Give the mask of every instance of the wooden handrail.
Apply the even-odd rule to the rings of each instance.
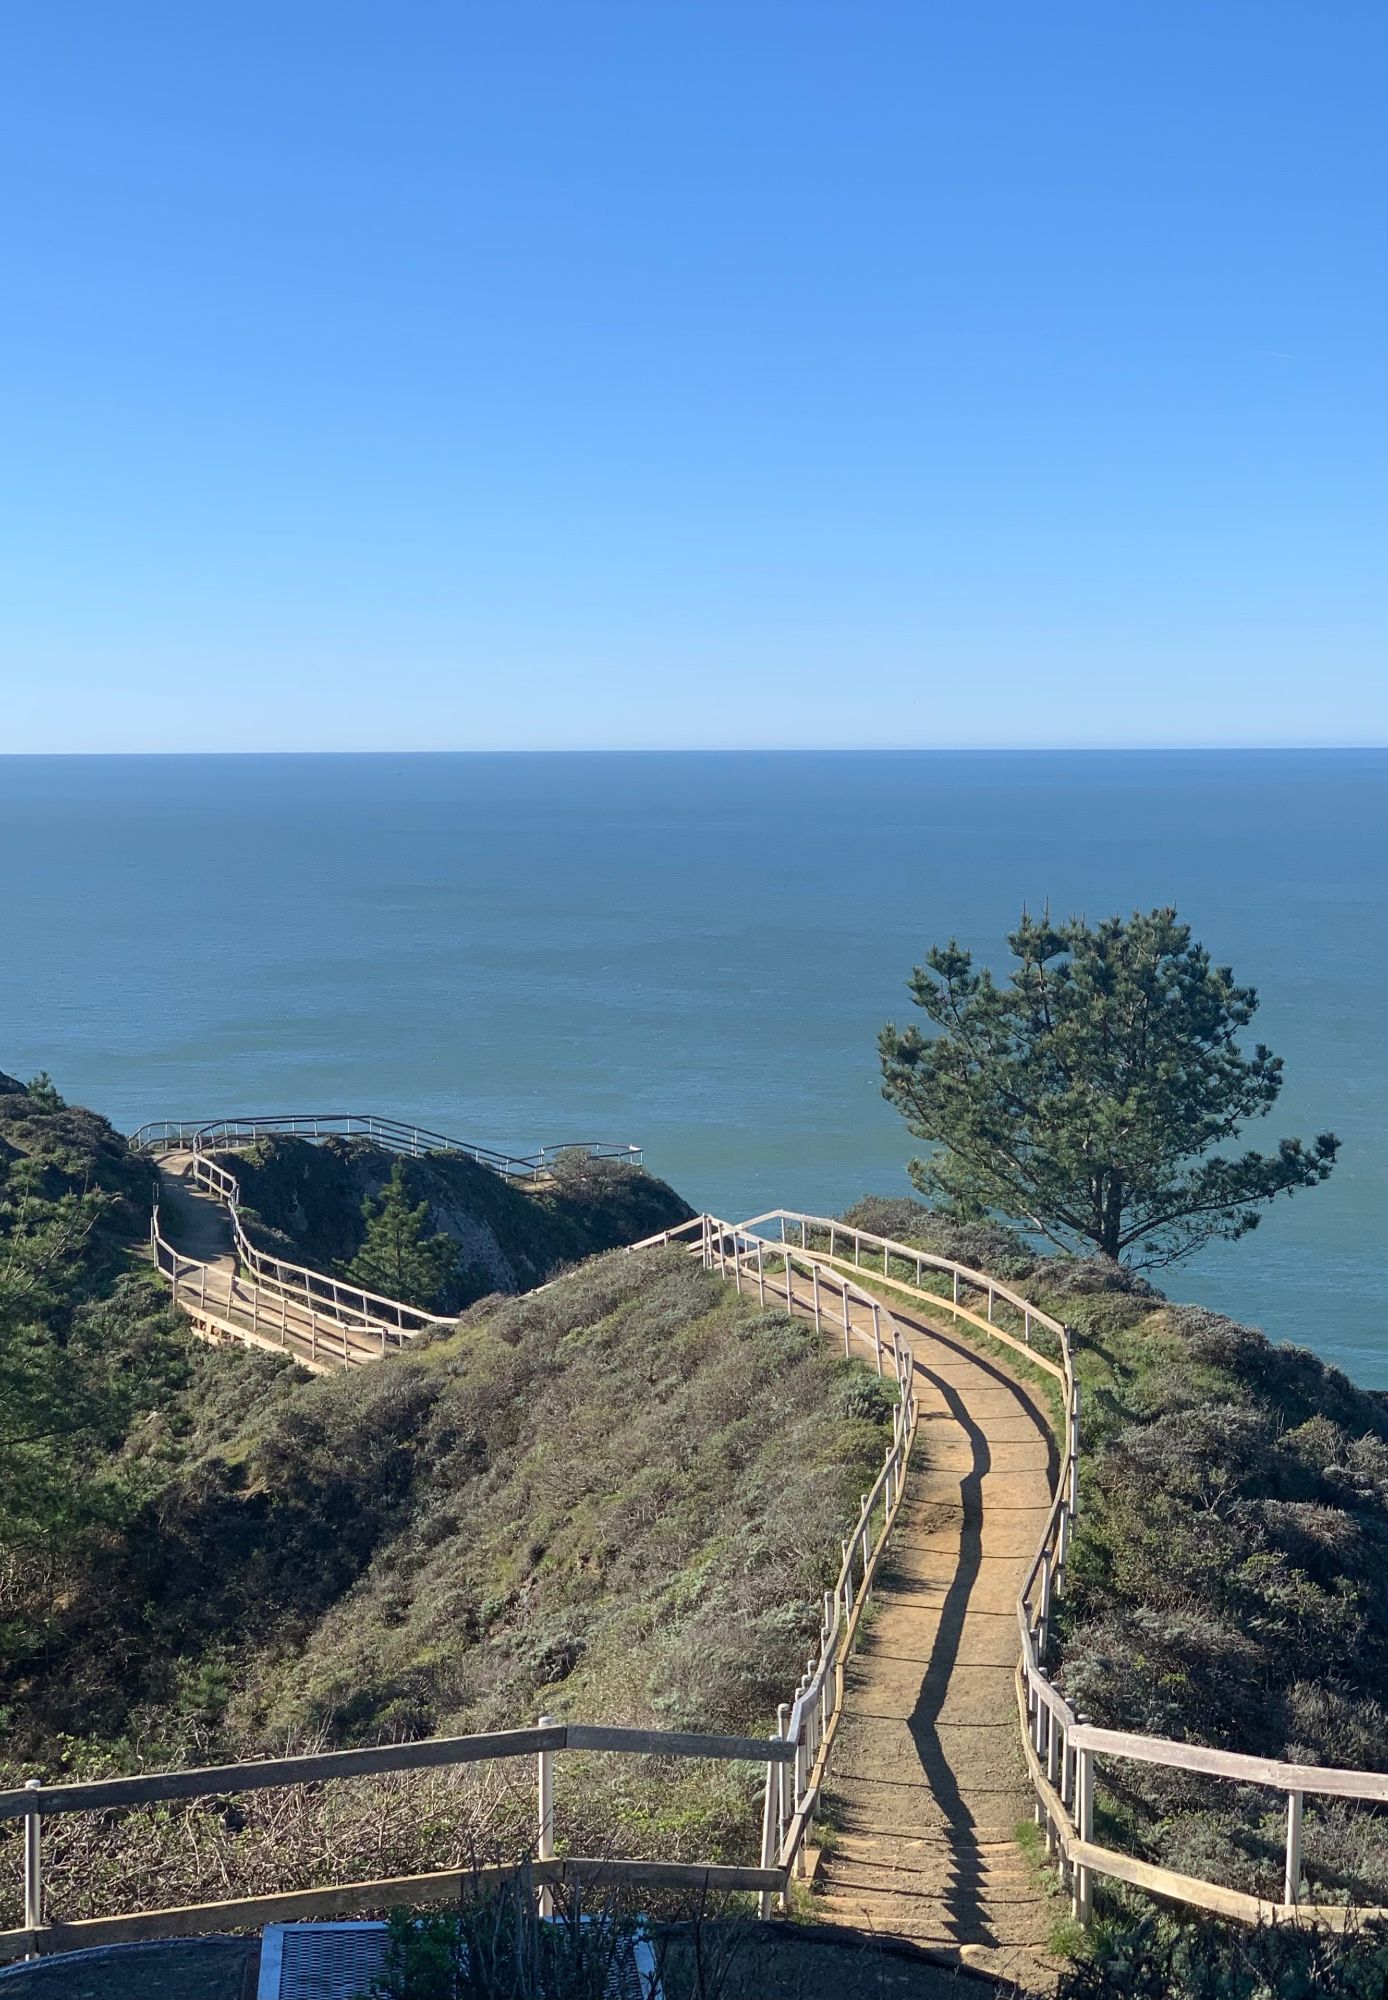
[[[682,1890],[692,1895],[773,1892],[784,1886],[781,1869],[707,1863],[658,1862],[597,1857],[566,1856],[349,1883],[143,1912],[41,1925],[0,1932],[0,1961],[154,1939],[197,1936],[235,1929],[257,1929],[269,1923],[344,1917],[396,1907],[419,1908],[456,1906],[463,1896],[521,1877],[536,1887],[607,1883],[632,1887]]]
[[[837,1299],[847,1348],[862,1331],[850,1328],[851,1308],[873,1315],[879,1373],[889,1353],[899,1397],[886,1463],[860,1508],[833,1591],[826,1594],[819,1646],[791,1702],[783,1707],[781,1736],[758,1749],[769,1767],[763,1828],[777,1829],[764,1863],[775,1856],[786,1880],[797,1866],[814,1820],[842,1696],[843,1670],[875,1567],[896,1513],[916,1428],[910,1352],[889,1309],[861,1280],[913,1297],[925,1311],[946,1311],[966,1326],[1010,1346],[1059,1383],[1063,1397],[1063,1452],[1042,1533],[1017,1595],[1019,1719],[1040,1822],[1070,1879],[1074,1911],[1084,1921],[1090,1914],[1094,1874],[1144,1887],[1174,1900],[1247,1918],[1292,1914],[1329,1923],[1341,1920],[1341,1908],[1300,1901],[1301,1800],[1306,1793],[1388,1803],[1388,1774],[1298,1764],[1090,1725],[1052,1684],[1045,1670],[1053,1600],[1061,1592],[1079,1506],[1080,1402],[1071,1329],[1012,1287],[970,1266],[829,1218],[777,1208],[735,1225],[708,1213],[630,1246],[632,1252],[683,1241],[708,1269],[811,1314],[819,1327]],[[1092,1833],[1096,1756],[1131,1760],[1284,1792],[1289,1803],[1284,1898],[1277,1904],[1174,1873],[1094,1844]],[[991,1316],[999,1300],[1023,1320],[1021,1338]],[[1036,1326],[1059,1341],[1059,1361],[1030,1344]],[[953,1296],[943,1297],[923,1285],[925,1271],[950,1276]],[[987,1298],[987,1317],[961,1301],[960,1287]],[[893,1259],[918,1272],[916,1285],[891,1273]],[[882,1272],[863,1266],[864,1251],[882,1260]],[[810,1300],[797,1289],[797,1274],[811,1278]],[[788,1802],[781,1772],[792,1773]]]
[[[795,1746],[778,1740],[592,1725],[558,1723],[543,1726],[143,1774],[0,1790],[0,1820],[127,1808],[163,1800],[193,1798],[520,1757],[570,1750],[715,1761],[789,1762]]]
[[[956,1320],[1010,1346],[1059,1382],[1063,1393],[1064,1431],[1062,1455],[1045,1524],[1016,1600],[1020,1645],[1018,1676],[1021,1728],[1046,1837],[1070,1872],[1075,1913],[1088,1919],[1094,1874],[1142,1887],[1176,1901],[1253,1921],[1292,1916],[1342,1926],[1346,1913],[1340,1905],[1311,1905],[1300,1900],[1301,1800],[1307,1794],[1388,1803],[1388,1773],[1310,1766],[1100,1727],[1084,1722],[1044,1672],[1053,1597],[1063,1589],[1066,1561],[1079,1506],[1080,1398],[1074,1369],[1074,1336],[1065,1324],[989,1273],[831,1218],[778,1208],[736,1226],[745,1237],[768,1225],[801,1233],[797,1254],[840,1269],[849,1265],[895,1293],[916,1293],[925,1309],[949,1311]],[[1096,1758],[1099,1754],[1281,1791],[1288,1799],[1283,1900],[1275,1903],[1168,1871],[1096,1845],[1079,1821],[1092,1821]],[[951,1276],[954,1296],[948,1299],[891,1274],[891,1261]],[[992,1322],[991,1307],[1000,1299],[1023,1319],[1023,1339]],[[1060,1342],[1059,1362],[1030,1347],[1033,1326],[1042,1326]],[[960,1302],[961,1284],[987,1297],[991,1311],[987,1318]],[[882,1272],[862,1268],[865,1251],[883,1260]],[[826,1237],[828,1249],[813,1248],[813,1239]]]
[[[454,1323],[449,1316],[438,1315],[261,1250],[247,1235],[240,1216],[241,1189],[236,1174],[209,1155],[217,1145],[231,1147],[267,1133],[294,1134],[316,1141],[332,1136],[365,1136],[396,1151],[417,1155],[439,1151],[466,1156],[512,1178],[535,1180],[546,1176],[559,1154],[577,1149],[591,1158],[618,1158],[639,1165],[642,1149],[599,1141],[560,1142],[525,1158],[508,1155],[372,1113],[294,1113],[195,1121],[153,1121],[139,1127],[129,1142],[133,1149],[154,1152],[176,1148],[190,1151],[192,1180],[227,1206],[236,1256],[256,1287],[265,1287],[272,1296],[263,1301],[255,1288],[240,1304],[248,1311],[252,1338],[271,1338],[275,1331],[275,1297],[298,1303],[279,1307],[279,1346],[289,1346],[286,1318],[291,1311],[311,1313],[309,1366],[318,1366],[319,1320],[326,1334],[336,1331],[337,1357],[343,1366],[373,1359],[407,1337]],[[196,1318],[211,1332],[245,1335],[233,1314],[223,1317],[208,1309],[204,1280]],[[156,1262],[177,1279],[178,1256],[158,1233],[157,1206],[152,1231]],[[364,1333],[371,1344],[363,1350],[353,1337]]]

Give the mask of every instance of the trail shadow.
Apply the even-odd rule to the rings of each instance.
[[[970,1462],[959,1483],[962,1514],[957,1562],[942,1601],[933,1648],[908,1725],[923,1775],[944,1820],[952,1857],[942,1899],[947,1926],[960,1942],[996,1945],[1000,1942],[988,1921],[977,1824],[939,1737],[939,1719],[956,1665],[970,1599],[979,1576],[983,1555],[984,1504],[982,1483],[993,1462],[987,1434],[955,1385],[916,1354],[916,1375],[934,1387],[969,1445]],[[1059,1468],[1059,1453],[1049,1426],[1023,1384],[974,1348],[936,1329],[898,1314],[899,1318],[969,1364],[1016,1397],[1018,1410],[1032,1419],[1047,1448],[1048,1483],[1053,1489]]]

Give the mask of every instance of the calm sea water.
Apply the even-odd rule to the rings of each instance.
[[[697,1204],[740,1215],[774,1204],[836,1210],[866,1191],[906,1192],[907,1135],[878,1092],[874,1039],[881,1021],[909,1013],[903,980],[930,943],[951,936],[994,956],[1023,903],[1096,916],[1173,900],[1217,956],[1262,993],[1258,1030],[1288,1062],[1283,1101],[1259,1137],[1338,1130],[1345,1150],[1331,1182],[1272,1211],[1252,1239],[1210,1250],[1160,1282],[1335,1358],[1364,1383],[1388,1384],[1385,996],[1388,984],[1388,753],[920,753],[0,759],[0,830],[7,942],[0,992],[0,1067],[25,1076],[45,1066],[69,1097],[96,1105],[126,1129],[151,1116],[374,1108],[516,1150],[571,1136],[642,1140],[649,1163]]]

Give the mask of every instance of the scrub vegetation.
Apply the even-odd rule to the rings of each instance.
[[[242,1187],[242,1221],[257,1246],[443,1313],[456,1312],[492,1293],[528,1291],[571,1263],[661,1232],[691,1219],[694,1212],[665,1182],[619,1159],[592,1159],[577,1149],[559,1153],[546,1180],[533,1187],[514,1183],[465,1156],[440,1153],[405,1158],[366,1140],[332,1137],[320,1143],[274,1135],[224,1158]]]
[[[3,1783],[503,1727],[554,1716],[765,1735],[800,1674],[858,1497],[880,1466],[890,1430],[883,1385],[786,1315],[757,1309],[676,1249],[594,1258],[542,1292],[478,1302],[455,1329],[347,1376],[313,1379],[279,1358],[197,1344],[131,1259],[144,1227],[149,1173],[101,1120],[18,1090],[8,1112],[6,1251],[47,1273],[3,1323],[3,1366],[36,1408],[34,1439],[7,1443],[6,1518]],[[80,1815],[52,1822],[50,1883],[56,1916],[440,1866],[528,1841],[535,1810],[528,1763],[155,1807],[103,1824]],[[560,1844],[669,1858],[755,1859],[759,1768],[574,1757],[559,1761]],[[72,1384],[83,1426],[38,1440],[50,1364]],[[20,1869],[9,1841],[0,1844],[0,1921],[13,1921]]]

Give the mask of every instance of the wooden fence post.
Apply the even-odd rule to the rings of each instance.
[[[40,1812],[36,1806],[24,1814],[24,1914],[25,1929],[37,1931],[43,1924],[43,1886]],[[26,1781],[25,1789],[31,1791],[39,1790],[42,1782],[36,1778]]]
[[[776,1766],[777,1802],[776,1863],[781,1864],[784,1853],[788,1819],[788,1789],[792,1783],[793,1766],[780,1762]],[[787,1738],[790,1709],[789,1704],[779,1704],[777,1735],[782,1742]],[[787,1892],[783,1887],[778,1900],[783,1915],[788,1907]]]
[[[1303,1795],[1299,1790],[1288,1793],[1287,1836],[1284,1881],[1284,1903],[1294,1907],[1299,1901],[1301,1870],[1301,1847]]]
[[[1076,1765],[1076,1821],[1079,1838],[1084,1843],[1092,1842],[1093,1821],[1094,1759],[1092,1749],[1084,1747],[1078,1750]],[[1092,1874],[1088,1864],[1077,1863],[1074,1874],[1073,1914],[1081,1924],[1088,1924],[1092,1913]]]
[[[537,1859],[543,1862],[554,1858],[553,1751],[541,1749],[538,1754],[538,1818]],[[541,1884],[538,1896],[538,1913],[542,1921],[553,1917],[553,1889],[547,1882]],[[544,1729],[552,1726],[554,1718],[541,1714],[538,1725]]]
[[[1050,1553],[1046,1552],[1042,1557],[1041,1578],[1041,1592],[1036,1641],[1039,1661],[1044,1659],[1047,1648],[1052,1590],[1052,1561]]]
[[[1057,1780],[1057,1719],[1053,1711],[1046,1709],[1045,1756],[1046,1777],[1054,1790]],[[1048,1808],[1045,1821],[1047,1854],[1053,1856],[1056,1849],[1056,1830]]]
[[[768,1760],[764,1798],[760,1864],[764,1868],[774,1867],[777,1858],[775,1851],[779,1774],[776,1762]],[[761,1890],[759,1897],[759,1916],[764,1920],[771,1918],[773,1896],[770,1890]]]

